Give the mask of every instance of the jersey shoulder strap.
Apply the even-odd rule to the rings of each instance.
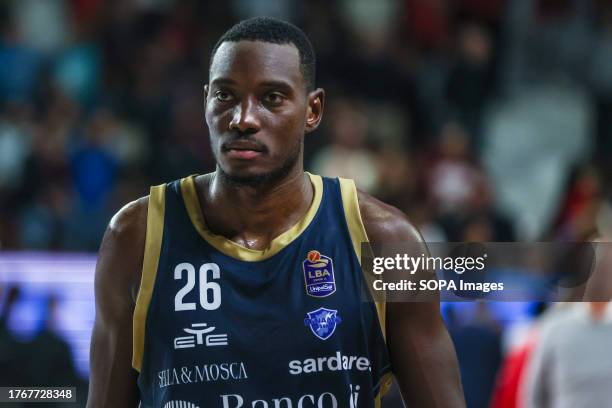
[[[368,253],[362,254],[362,249],[370,252],[369,241],[362,219],[359,205],[357,189],[353,180],[342,178],[338,178],[340,186],[342,199],[342,203],[348,228],[355,253],[361,265],[363,255],[368,255]],[[375,302],[383,336],[385,335],[385,303],[383,297],[383,301]],[[371,272],[362,269],[365,281],[371,292],[372,288],[372,283],[375,277]],[[377,296],[372,298],[381,299],[381,294],[377,294]]]
[[[132,364],[133,368],[140,372],[142,365],[142,359],[144,348],[145,328],[147,312],[151,299],[156,278],[162,242],[164,227],[165,201],[165,196],[166,184],[151,187],[148,205],[145,245],[141,280],[135,307],[133,318],[133,345]]]
[[[340,187],[343,207],[348,228],[355,253],[361,266],[362,260],[362,255],[368,256],[372,253],[369,245],[369,241],[365,227],[361,216],[356,185],[352,179],[338,178]],[[375,297],[372,292],[374,279],[377,279],[371,271],[362,269],[364,280],[373,299],[376,299],[375,304],[377,314],[383,336],[386,340],[386,304],[384,294],[377,293]],[[392,374],[389,372],[384,375],[380,382],[380,390],[376,398],[375,405],[378,408],[381,406],[381,399],[391,387],[392,383]]]
[[[339,181],[343,206],[346,220],[355,252],[361,262],[361,244],[364,242],[368,242],[367,234],[361,217],[358,200],[357,190],[354,181],[350,179],[338,178]]]

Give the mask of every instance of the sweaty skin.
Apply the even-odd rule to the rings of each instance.
[[[196,187],[207,225],[210,230],[248,248],[264,250],[275,237],[288,229],[304,216],[313,199],[313,188],[303,169],[303,137],[318,127],[322,118],[325,93],[321,89],[307,90],[301,73],[297,50],[293,45],[248,41],[221,44],[211,64],[210,84],[205,87],[206,105],[205,116],[210,132],[211,146],[217,162],[217,171],[196,178]],[[88,407],[134,407],[138,406],[137,373],[132,367],[132,318],[141,277],[145,240],[148,196],[124,206],[112,219],[104,236],[99,253],[95,279],[96,313],[91,346],[91,370]],[[440,316],[438,303],[412,303],[387,303],[387,339],[392,366],[405,401],[416,407],[464,407],[455,352]],[[361,192],[358,203],[370,242],[422,242],[420,236],[401,212]],[[235,180],[249,180],[260,179],[258,183],[240,183]]]

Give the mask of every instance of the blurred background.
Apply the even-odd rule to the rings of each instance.
[[[328,92],[323,127],[306,139],[306,169],[319,174],[355,178],[358,187],[405,211],[427,241],[581,241],[593,237],[612,225],[610,194],[612,186],[612,3],[602,0],[229,0],[222,2],[186,0],[21,0],[0,2],[0,337],[1,385],[79,384],[79,399],[85,399],[89,340],[93,315],[93,271],[97,249],[109,218],[124,204],[148,193],[148,186],[215,168],[203,116],[203,86],[206,82],[210,52],[219,35],[239,20],[260,14],[291,20],[308,34],[317,52],[317,84]],[[514,406],[518,388],[500,397],[498,385],[509,355],[525,343],[534,321],[546,304],[444,304],[444,312],[458,351],[469,407]]]

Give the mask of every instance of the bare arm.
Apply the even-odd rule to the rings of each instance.
[[[386,335],[393,372],[398,383],[404,400],[409,406],[422,407],[450,407],[455,408],[466,407],[461,384],[458,364],[454,347],[440,314],[439,301],[423,302],[387,302]],[[370,242],[382,244],[387,243],[414,243],[421,247],[423,253],[427,253],[427,249],[419,234],[402,212],[360,192],[359,197],[361,214]]]
[[[87,408],[108,407],[118,408],[138,406],[137,373],[132,367],[132,318],[141,274],[146,230],[147,198],[143,198],[127,205],[116,214],[111,221],[104,236],[99,253],[95,276],[96,314],[92,337],[90,353],[90,381]]]

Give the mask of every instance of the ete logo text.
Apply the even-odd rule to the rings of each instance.
[[[206,347],[219,346],[228,346],[228,338],[227,334],[209,334],[217,328],[213,326],[209,327],[208,328],[206,323],[192,323],[190,328],[184,328],[183,330],[191,336],[176,337],[174,340],[174,349],[189,348],[193,348],[197,345],[205,345]]]

